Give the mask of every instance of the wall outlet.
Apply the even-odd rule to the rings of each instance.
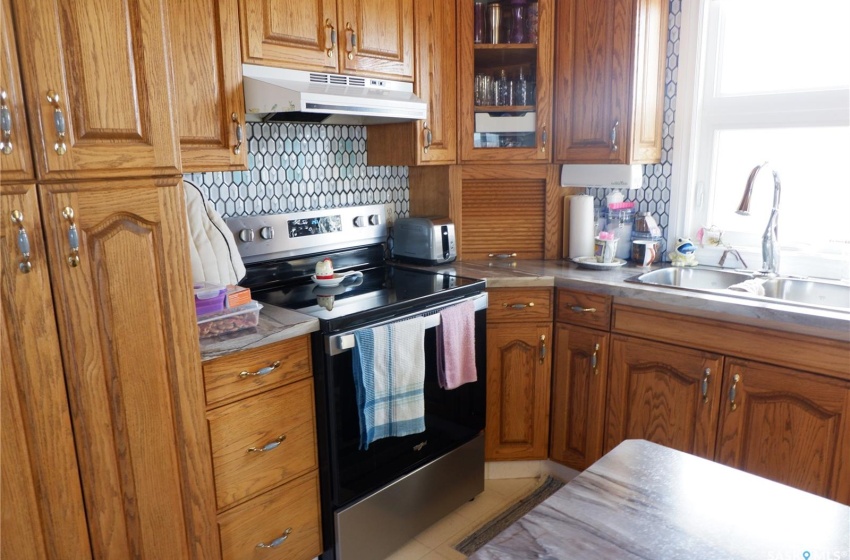
[[[388,204],[384,204],[384,208],[386,217],[387,225],[392,226],[396,218],[396,214],[395,205],[390,203],[386,203]]]

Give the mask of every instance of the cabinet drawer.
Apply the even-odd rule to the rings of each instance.
[[[223,560],[309,560],[321,553],[321,541],[319,509],[318,471],[314,471],[218,516]],[[258,547],[262,542],[266,547]],[[283,542],[278,541],[285,536]]]
[[[286,481],[317,467],[312,379],[306,379],[220,408],[208,413],[213,459],[217,505],[220,509]],[[275,445],[282,436],[282,441]]]
[[[609,331],[610,324],[612,301],[612,297],[608,296],[575,291],[559,288],[557,296],[557,308],[556,317],[557,321]]]
[[[203,364],[204,378],[207,406],[221,403],[264,391],[272,387],[307,377],[312,376],[309,341],[309,336],[302,336],[208,361]],[[271,368],[278,362],[278,366],[267,373],[262,374],[263,368]]]
[[[529,321],[552,320],[552,288],[500,288],[488,290],[489,302],[487,313],[487,322],[509,321],[513,322],[522,321]]]

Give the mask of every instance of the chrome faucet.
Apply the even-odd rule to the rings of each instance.
[[[762,271],[775,276],[778,272],[780,257],[778,238],[778,221],[781,186],[779,177],[776,171],[772,170],[774,189],[773,204],[768,222],[762,238]],[[766,161],[752,170],[746,183],[745,192],[737,210],[737,214],[749,215],[749,208],[754,182],[760,170],[767,165]]]

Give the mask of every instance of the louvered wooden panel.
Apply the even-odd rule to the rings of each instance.
[[[487,181],[471,180],[463,182],[462,195],[462,223],[460,237],[461,257],[468,260],[488,258],[490,254],[516,254],[516,258],[531,259],[544,258],[546,186],[544,180],[527,180]]]

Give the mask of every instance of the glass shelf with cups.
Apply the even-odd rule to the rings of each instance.
[[[549,161],[551,107],[552,53],[552,26],[553,0],[465,0],[459,4],[460,37],[461,143],[462,161],[496,160]]]

